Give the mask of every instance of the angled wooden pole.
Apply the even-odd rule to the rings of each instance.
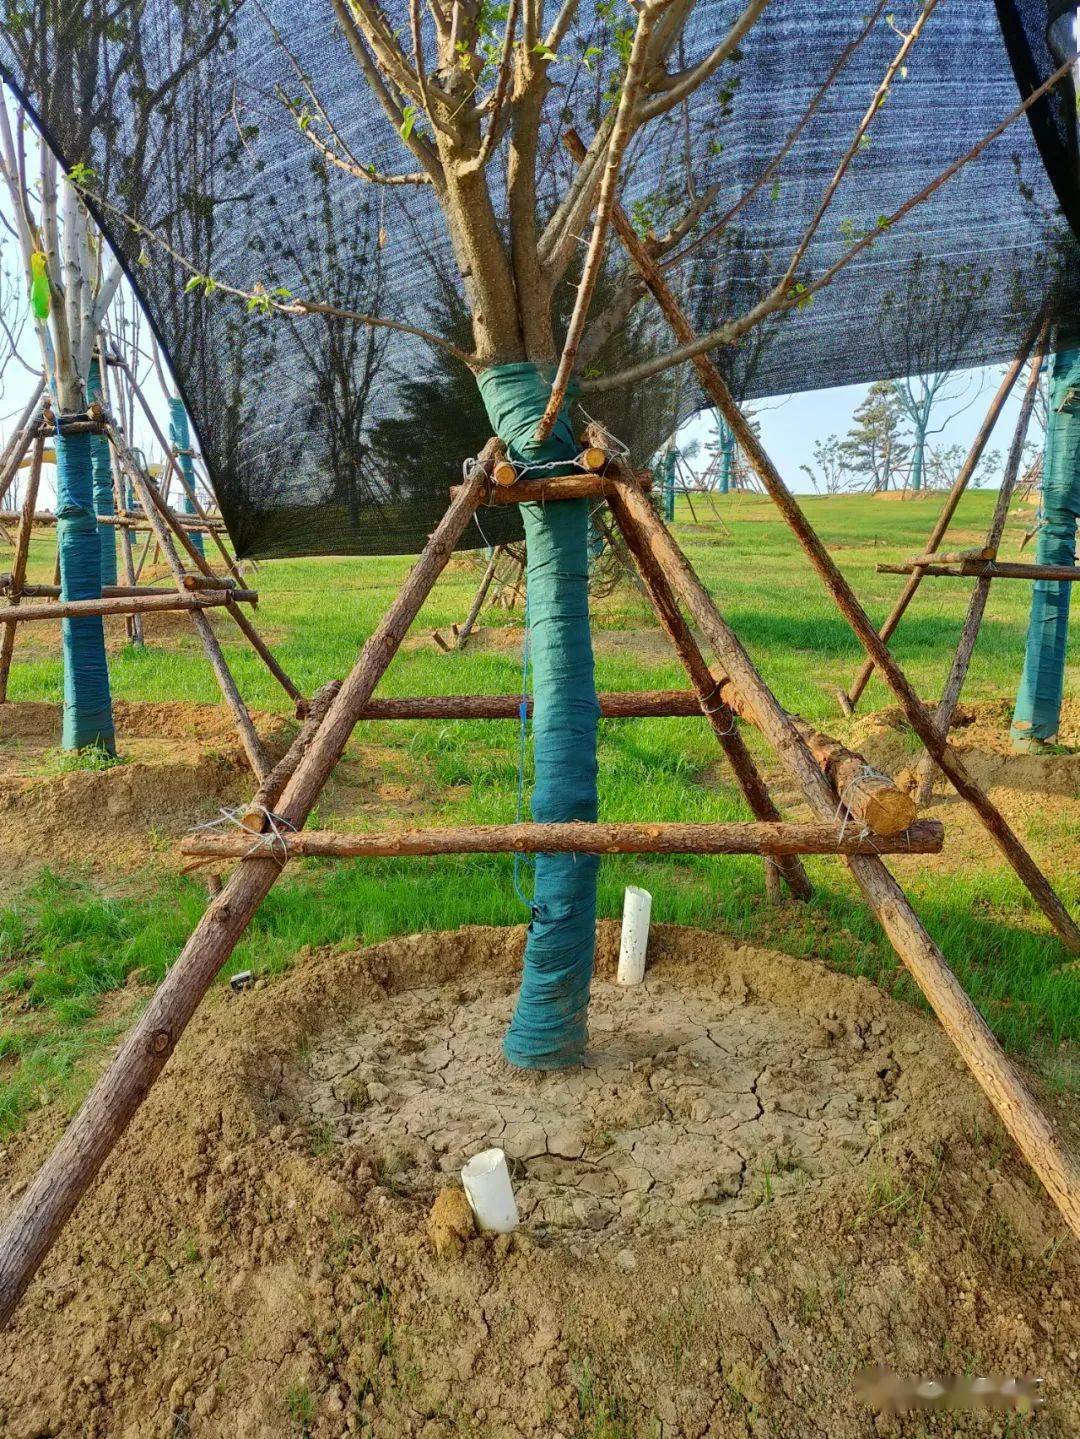
[[[1035,861],[994,804],[969,773],[957,751],[935,729],[931,715],[873,625],[734,400],[718,368],[703,354],[692,360],[703,387],[731,429],[738,444],[769,494],[800,542],[837,605],[898,700],[911,727],[961,796],[968,802],[1070,952],[1080,954],[1080,929]],[[651,255],[640,240],[624,211],[617,205],[611,220],[624,246],[681,343],[691,343],[695,334]]]
[[[620,526],[662,627],[666,631],[692,682],[700,705],[731,765],[735,777],[752,812],[758,820],[778,821],[781,816],[737,726],[735,714],[719,694],[720,686],[710,670],[664,578],[662,570],[644,546],[635,547],[637,534],[626,526]],[[806,900],[812,896],[812,886],[804,867],[793,857],[783,862],[765,859],[766,885],[772,899],[778,898],[772,877],[779,871],[795,899]],[[610,502],[618,519],[620,496],[615,494]]]
[[[0,456],[0,504],[7,494],[31,443],[37,423],[40,401],[46,385],[43,378],[38,380],[33,392],[8,439]]]
[[[257,778],[261,780],[271,769],[270,760],[260,739],[208,618],[199,608],[192,608],[192,622],[199,636],[226,703],[231,712],[250,764]],[[155,494],[155,487],[143,471],[119,431],[113,425],[109,430],[109,437],[122,468],[126,471],[145,510],[160,548],[170,568],[178,593],[190,599],[183,585],[184,571],[173,542],[173,533],[168,526],[164,514],[165,507]]]
[[[996,554],[1004,532],[1009,506],[1019,471],[1027,432],[1036,397],[1047,344],[1049,327],[1047,322],[1039,336],[1032,356],[1029,375],[993,513],[987,532],[985,549]],[[933,720],[936,731],[944,740],[948,735],[981,627],[992,581],[989,575],[981,575],[975,582],[955,655]],[[931,797],[935,767],[932,757],[928,751],[920,757],[913,794],[917,805],[925,805]]]
[[[43,462],[44,438],[38,438],[34,443],[34,452],[25,494],[22,515],[17,536],[8,592],[11,606],[18,606],[25,580],[34,513]],[[8,684],[16,631],[15,623],[5,622],[0,652],[0,703],[6,703],[8,695]]]
[[[0,1330],[5,1326],[21,1296],[71,1214],[151,1088],[198,1005],[282,870],[276,859],[261,857],[243,860],[210,905],[149,1004],[52,1153],[0,1226]],[[276,809],[287,827],[301,829],[340,758],[356,722],[473,515],[483,490],[483,477],[477,472],[450,506],[377,629],[371,635],[288,782]]]
[[[925,548],[928,554],[937,550],[954,516],[960,501],[977,468],[995,425],[1042,327],[1041,314],[1023,338],[1019,351],[1003,377],[931,532]],[[925,572],[920,568],[915,570],[894,603],[879,632],[881,640],[887,644],[919,588]],[[847,691],[839,691],[837,697],[844,713],[851,715],[874,671],[876,662],[872,655],[867,658]]]
[[[456,647],[459,651],[464,648],[471,633],[495,576],[499,561],[503,553],[503,546],[497,544],[494,548],[467,616],[462,626],[456,631]]]
[[[1080,1169],[919,921],[906,896],[880,859],[853,855],[846,862],[901,961],[912,975],[979,1084],[1075,1234],[1080,1238]],[[631,484],[623,484],[613,510],[634,552],[647,546],[755,717],[755,722],[801,788],[816,818],[823,821],[835,819],[838,795],[817,766],[801,736],[756,669],[748,655],[646,497]]]

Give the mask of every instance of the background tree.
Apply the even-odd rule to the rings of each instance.
[[[905,485],[910,469],[912,450],[904,437],[905,421],[904,411],[892,381],[879,381],[872,384],[863,400],[854,412],[851,427],[839,446],[839,458],[854,480],[861,479],[864,488],[875,493]]]
[[[900,364],[903,371],[892,387],[897,401],[911,428],[910,488],[917,493],[923,486],[927,438],[940,432],[978,397],[978,384],[970,372],[956,372],[974,332],[984,323],[986,302],[991,284],[991,272],[971,265],[956,267],[915,258],[899,291],[887,294],[882,303],[881,334],[892,364]]]

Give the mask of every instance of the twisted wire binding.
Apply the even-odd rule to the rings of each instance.
[[[723,681],[717,679],[712,690],[700,699],[702,711],[711,718],[719,715],[726,709],[729,717],[727,726],[721,733],[725,736],[732,734],[736,727],[736,717],[734,712],[721,698],[714,708],[710,708],[710,702],[719,696]]]
[[[220,808],[217,818],[195,825],[187,832],[192,834],[234,827],[246,834],[252,833],[241,821],[240,816],[253,810],[260,812],[269,824],[270,832],[253,835],[251,847],[241,858],[258,856],[273,858],[282,869],[290,857],[283,831],[298,833],[298,827],[260,803],[241,808]]]

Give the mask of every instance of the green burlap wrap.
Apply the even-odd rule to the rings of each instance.
[[[533,673],[533,734],[535,778],[531,809],[536,822],[596,820],[598,808],[596,747],[599,712],[595,689],[588,606],[589,503],[585,499],[521,505],[527,545],[528,612]],[[598,856],[579,854],[539,854],[536,863],[534,896],[520,992],[503,1048],[508,1061],[520,1067],[546,1068],[570,1065],[581,1060],[587,1040],[587,1009],[594,958]],[[579,451],[565,410],[550,437],[539,445],[532,438],[550,394],[551,374],[528,362],[490,367],[477,380],[495,434],[506,443],[511,459],[534,466],[573,461]]]
[[[1074,349],[1055,354],[1050,380],[1049,417],[1045,443],[1040,527],[1037,540],[1036,563],[1067,566],[1075,565],[1077,524],[1080,519],[1080,350]],[[1015,741],[1050,740],[1057,736],[1062,702],[1072,583],[1065,581],[1038,580],[1034,583],[1024,666],[1014,713],[1012,733]]]

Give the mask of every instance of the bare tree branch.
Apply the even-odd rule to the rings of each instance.
[[[908,214],[931,197],[959,171],[978,158],[986,148],[1020,118],[1065,76],[1080,57],[1074,54],[970,149],[954,161],[859,240],[821,275],[799,291],[782,293],[778,285],[745,315],[686,344],[617,373],[580,383],[581,393],[602,393],[640,382],[719,346],[732,343],[771,315],[790,311],[826,286],[860,254],[883,236]]]
[[[585,325],[592,298],[603,264],[605,245],[613,208],[616,202],[622,159],[634,128],[634,119],[652,31],[655,21],[673,0],[645,0],[641,8],[604,165],[593,230],[582,275],[547,406],[535,433],[536,440],[542,441],[551,433],[559,413],[575,363],[577,350]]]
[[[747,0],[746,7],[727,33],[710,54],[695,65],[673,76],[665,76],[659,93],[640,105],[636,118],[638,125],[643,124],[665,113],[700,88],[741,43],[771,0]]]

